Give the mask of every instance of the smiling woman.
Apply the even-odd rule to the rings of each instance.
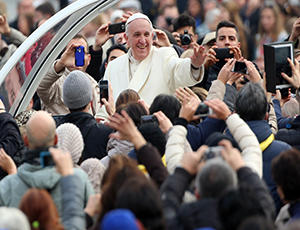
[[[67,44],[83,27],[100,13],[118,2],[118,0],[105,0],[101,1],[97,0],[86,0],[84,1],[77,1],[60,11],[48,20],[26,39],[2,69],[0,73],[0,97],[4,102],[6,109],[13,115],[15,115],[22,111],[26,110],[27,107],[36,90],[44,75],[52,63],[56,59]],[[11,82],[16,82],[19,84],[16,92],[5,83],[9,80]]]

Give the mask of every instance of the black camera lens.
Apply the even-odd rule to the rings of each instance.
[[[182,35],[180,35],[181,43],[181,45],[189,45],[191,42],[191,35],[187,33],[189,32],[186,30],[184,30],[184,34]]]

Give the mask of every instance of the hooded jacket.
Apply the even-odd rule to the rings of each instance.
[[[47,167],[43,168],[39,165],[35,165],[27,163],[23,163],[18,169],[17,174],[6,176],[0,183],[0,206],[13,207],[19,208],[18,207],[21,199],[25,192],[31,188],[39,188],[47,190],[50,194],[61,216],[62,212],[62,198],[60,180],[61,180],[61,176],[54,167]],[[88,179],[87,175],[80,169],[74,169],[74,174],[77,178],[80,183],[81,193],[84,194],[84,207],[86,206],[89,196],[94,193],[92,186]]]

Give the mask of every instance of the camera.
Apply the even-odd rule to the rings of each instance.
[[[195,116],[204,117],[209,116],[207,115],[211,115],[213,114],[213,110],[205,104],[202,102],[201,102],[198,107],[195,113]]]
[[[184,30],[184,34],[182,35],[180,35],[181,43],[181,45],[189,45],[191,42],[191,35],[187,33],[189,32],[186,30]]]
[[[206,149],[204,154],[202,158],[203,161],[208,161],[206,160],[212,159],[217,157],[221,157],[222,159],[221,150],[225,148],[222,146],[212,146],[214,147],[210,147]]]

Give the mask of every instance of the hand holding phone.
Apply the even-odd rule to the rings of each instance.
[[[99,81],[100,97],[100,102],[103,106],[102,98],[104,98],[108,101],[109,94],[108,81],[106,80],[102,80],[100,81]]]
[[[78,46],[80,47],[75,47],[75,65],[78,67],[84,66],[84,59],[85,55],[84,46]]]

